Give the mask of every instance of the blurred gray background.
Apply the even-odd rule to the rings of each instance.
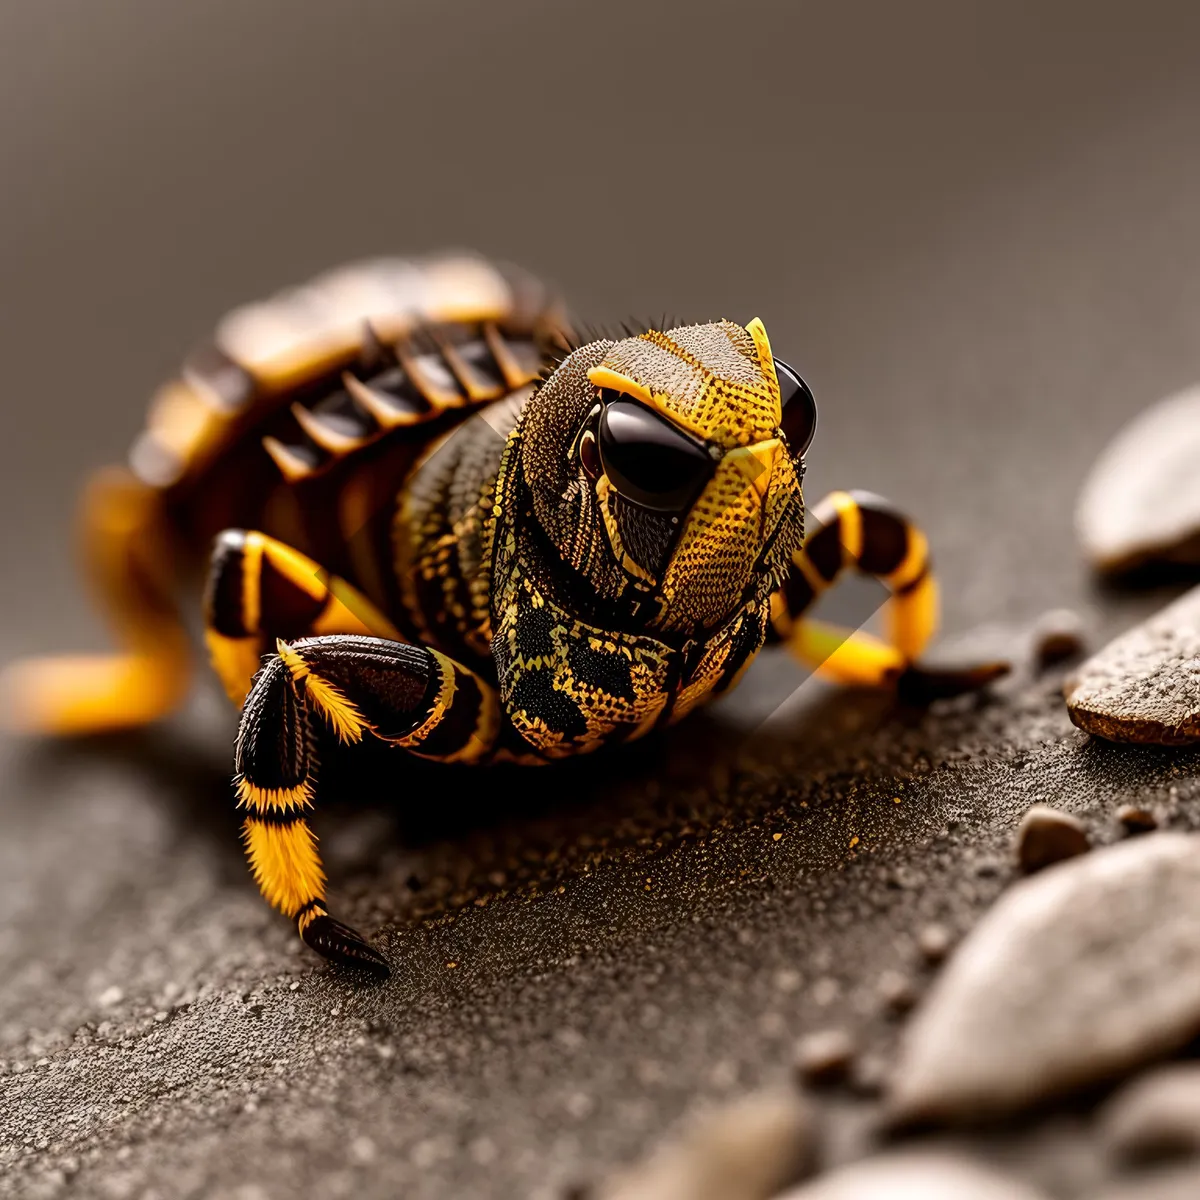
[[[225,309],[352,257],[462,245],[521,262],[561,285],[579,315],[601,321],[665,310],[687,319],[763,317],[777,353],[806,374],[822,408],[807,492],[854,485],[891,495],[928,528],[944,582],[949,629],[1031,617],[1052,605],[1096,606],[1110,628],[1139,602],[1096,595],[1074,549],[1071,506],[1088,464],[1119,425],[1145,404],[1200,377],[1200,5],[1178,2],[913,0],[909,3],[551,3],[546,0],[5,0],[0,5],[0,332],[4,425],[0,446],[0,655],[104,646],[105,634],[76,584],[69,541],[76,488],[87,469],[125,455],[150,392]],[[448,844],[404,858],[385,822],[383,881],[365,853],[378,816],[331,817],[331,857],[354,916],[372,932],[396,921],[389,952],[414,964],[391,991],[363,1001],[318,971],[293,995],[286,981],[311,965],[254,894],[240,864],[223,780],[229,731],[223,715],[202,770],[166,754],[157,775],[198,779],[187,803],[109,759],[47,777],[45,752],[5,743],[0,811],[0,1066],[73,1055],[85,1063],[70,1088],[7,1078],[11,1154],[24,1155],[21,1181],[128,1178],[105,1195],[174,1194],[176,1179],[204,1195],[320,1179],[323,1194],[559,1195],[538,1187],[593,1173],[640,1148],[698,1093],[761,1077],[788,1038],[820,1019],[799,995],[772,1025],[769,979],[814,946],[843,971],[846,995],[881,967],[854,939],[858,916],[803,929],[804,894],[784,913],[758,905],[762,866],[726,870],[740,914],[737,940],[717,912],[704,942],[689,924],[708,902],[682,885],[649,916],[633,905],[619,922],[571,909],[587,935],[542,957],[530,948],[576,927],[537,901],[472,913],[481,974],[435,981],[456,934],[412,928],[414,913],[454,913],[468,898],[397,899],[410,872],[488,872],[485,851]],[[642,1005],[663,1009],[655,978],[629,984],[669,928],[707,964],[670,1002],[689,1023],[686,1046],[734,1047],[724,1075],[679,1046],[667,1053],[665,1098],[622,1057],[655,1042]],[[931,835],[950,803],[973,805],[984,829],[1008,829],[987,784],[948,777],[917,804],[895,809],[882,757],[880,854]],[[726,800],[724,775],[621,794],[650,840],[627,837],[609,875],[637,899],[668,808]],[[233,1084],[250,1077],[239,1005],[266,989],[265,1010],[301,1023],[260,1031],[292,1100],[252,1118]],[[171,1036],[182,1076],[160,1087],[158,1059],[104,1060],[70,1040],[80,1022],[107,1022],[113,1040]],[[285,1056],[297,1029],[333,1063],[372,1037],[401,1057],[353,1067],[351,1080]],[[779,784],[737,792],[754,830],[770,795],[791,815],[812,781],[793,765]],[[557,1031],[575,1003],[595,1069],[580,1093]],[[775,859],[783,888],[844,865],[841,833],[814,858]],[[1004,730],[1006,747],[1072,736],[1057,715],[1048,726]],[[685,844],[653,877],[709,878]],[[574,845],[551,811],[532,844]],[[446,1024],[450,1013],[487,1013],[487,1036]],[[334,1031],[328,1015],[350,1005],[369,1032]],[[545,892],[574,894],[575,868],[558,867]],[[553,965],[581,961],[592,974],[577,987]],[[434,1047],[404,1079],[397,1064],[418,1045]],[[187,1001],[185,1017],[156,1028],[153,1015]],[[130,1159],[128,1099],[144,1118]],[[519,848],[530,833],[518,820],[503,836]],[[903,914],[871,944],[889,948]]]

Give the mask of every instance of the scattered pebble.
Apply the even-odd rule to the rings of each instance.
[[[112,1007],[120,1003],[124,996],[122,989],[116,985],[112,985],[104,990],[97,998],[98,1005],[105,1008]]]
[[[1040,1194],[959,1154],[934,1151],[910,1151],[883,1155],[836,1170],[806,1185],[785,1193],[779,1200],[1040,1200]]]
[[[1020,867],[1027,873],[1035,872],[1051,865],[1087,852],[1090,848],[1090,841],[1083,823],[1071,814],[1043,805],[1034,805],[1024,814],[1018,828],[1016,839],[1016,854]]]
[[[1139,414],[1116,435],[1095,463],[1081,491],[1076,512],[1077,531],[1086,554],[1096,569],[1112,573],[1127,572],[1153,563],[1200,564],[1200,455],[1200,388],[1194,388],[1163,400]]]
[[[896,1014],[907,1012],[915,1005],[918,997],[917,991],[912,981],[908,977],[897,971],[886,971],[880,978],[878,988],[880,997],[888,1010]]]
[[[1112,1155],[1126,1162],[1136,1163],[1194,1154],[1200,1151],[1200,1063],[1185,1063],[1161,1067],[1131,1082],[1113,1096],[1102,1112],[1100,1122],[1103,1138]]]
[[[802,1082],[819,1086],[841,1082],[846,1079],[854,1063],[857,1052],[856,1042],[850,1034],[840,1029],[827,1029],[805,1036],[798,1044],[796,1056],[796,1072]]]
[[[918,949],[923,959],[930,965],[936,965],[945,960],[953,944],[953,936],[946,927],[936,924],[926,925],[919,933],[917,940]]]
[[[1067,683],[1065,692],[1069,716],[1076,725],[1092,734],[1115,741],[1174,745],[1200,740],[1200,587],[1193,589],[1145,623],[1125,633],[1083,664]]]
[[[1078,614],[1068,609],[1056,609],[1043,614],[1035,625],[1033,633],[1033,657],[1038,668],[1043,669],[1076,657],[1082,653],[1086,647],[1084,622]]]
[[[1162,833],[1098,850],[1015,884],[984,917],[934,982],[925,1003],[904,1032],[888,1105],[898,1124],[934,1120],[966,1122],[1023,1109],[1050,1096],[1111,1077],[1181,1047],[1200,1031],[1200,894],[1200,836]]]
[[[1147,808],[1134,805],[1125,805],[1118,810],[1117,818],[1127,834],[1133,835],[1150,832],[1158,828],[1158,819],[1155,813]]]
[[[815,1151],[815,1118],[810,1103],[791,1089],[754,1094],[693,1121],[676,1140],[668,1143],[598,1192],[598,1200],[766,1200],[810,1171]]]

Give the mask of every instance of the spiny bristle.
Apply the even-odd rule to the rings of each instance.
[[[364,329],[359,361],[363,374],[374,374],[383,369],[397,364],[397,359],[391,348],[384,343],[369,320],[364,320],[363,325]]]

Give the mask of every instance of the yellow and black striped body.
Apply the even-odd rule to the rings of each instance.
[[[215,340],[190,358],[180,380],[166,386],[152,406],[148,427],[131,454],[132,469],[148,484],[162,488],[170,525],[189,552],[204,557],[217,533],[227,528],[259,529],[353,584],[408,631],[391,542],[396,504],[414,465],[435,443],[486,406],[526,397],[545,366],[546,347],[559,335],[562,319],[546,289],[523,274],[465,256],[418,263],[386,259],[343,269],[302,288],[232,314],[219,326]],[[497,462],[503,437],[490,438]]]
[[[763,324],[722,321],[578,343],[550,292],[521,271],[462,256],[360,263],[231,314],[156,397],[127,469],[98,476],[83,506],[89,572],[126,648],[121,655],[19,663],[9,674],[10,705],[24,726],[62,734],[140,724],[166,712],[183,696],[190,654],[176,607],[179,581],[208,563],[204,606],[208,658],[242,716],[235,753],[235,786],[251,869],[267,900],[296,920],[304,940],[326,956],[386,974],[380,955],[325,910],[325,879],[308,817],[319,793],[312,733],[318,722],[346,744],[372,738],[438,762],[547,761],[642,736],[734,686],[763,644],[775,640],[845,681],[885,684],[915,660],[936,624],[936,592],[923,536],[882,501],[865,493],[836,493],[815,511],[820,526],[806,541],[801,479],[816,412],[803,381],[772,355]],[[804,611],[847,565],[880,577],[894,592],[887,642],[806,621]]]

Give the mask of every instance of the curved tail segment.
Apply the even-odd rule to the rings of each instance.
[[[82,499],[82,551],[87,577],[124,650],[114,655],[74,655],[24,660],[7,667],[0,679],[5,724],[18,731],[52,735],[79,735],[127,729],[154,721],[172,711],[187,692],[191,665],[188,640],[173,598],[173,575],[169,539],[163,516],[163,494],[120,467],[101,471],[91,479]]]

